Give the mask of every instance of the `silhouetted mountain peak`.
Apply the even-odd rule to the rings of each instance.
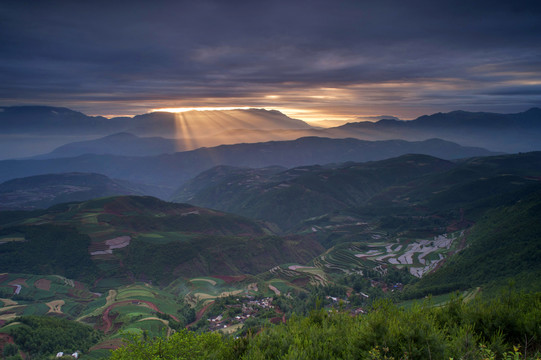
[[[533,107],[523,113],[525,114],[530,114],[528,115],[532,114],[541,115],[541,108],[537,107]]]

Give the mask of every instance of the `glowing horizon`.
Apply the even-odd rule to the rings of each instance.
[[[356,116],[340,114],[330,114],[326,112],[308,109],[290,108],[285,108],[278,106],[222,106],[214,107],[202,106],[200,107],[176,107],[154,108],[149,111],[152,112],[168,112],[176,114],[193,111],[220,111],[243,110],[247,110],[256,109],[270,111],[278,111],[291,118],[298,119],[307,122],[314,122],[326,120],[334,120],[338,121],[353,120],[358,117],[364,117],[377,116],[375,115],[356,115]]]
[[[257,108],[258,107],[176,107],[172,108],[161,108],[153,109],[149,112],[164,112],[179,113],[193,111],[215,111],[238,110],[245,110]]]

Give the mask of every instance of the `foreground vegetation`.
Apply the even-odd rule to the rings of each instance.
[[[131,338],[125,346],[114,351],[111,360],[134,359],[361,359],[538,359],[541,349],[541,293],[530,294],[513,292],[511,288],[493,300],[473,300],[467,303],[458,296],[444,306],[439,307],[431,306],[430,299],[409,309],[400,308],[387,301],[376,302],[368,314],[354,317],[340,311],[313,310],[308,317],[293,317],[285,324],[269,327],[257,334],[235,339],[215,333],[197,334],[183,330],[167,338]]]
[[[32,316],[24,316],[17,318],[8,325],[7,331],[14,339],[15,344],[7,344],[10,346],[4,346],[3,354],[5,358],[13,358],[18,359],[19,349],[32,359],[48,359],[50,354],[55,354],[61,352],[71,353],[78,352],[87,352],[90,347],[98,342],[101,335],[90,327],[76,322],[54,317]]]

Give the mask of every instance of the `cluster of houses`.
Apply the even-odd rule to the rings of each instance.
[[[238,298],[236,304],[229,305],[225,305],[226,309],[222,314],[207,319],[210,331],[222,330],[238,324],[244,324],[247,319],[258,316],[264,310],[272,309],[279,313],[281,309],[277,309],[273,304],[273,298],[269,297],[258,299],[251,296],[243,298]],[[359,315],[367,313],[362,307],[352,307],[347,299],[342,299],[338,297],[330,296],[326,296],[326,299],[329,300],[333,307],[338,307],[341,303],[344,307],[344,308],[349,310],[352,315]],[[278,317],[271,319],[272,323],[274,319],[281,323],[282,319]],[[360,293],[359,296],[368,298],[368,294]],[[234,314],[234,316],[229,315]]]
[[[223,329],[236,324],[244,324],[245,321],[251,317],[255,317],[260,311],[268,309],[274,309],[274,305],[272,304],[273,298],[269,297],[258,299],[251,296],[237,299],[238,304],[230,305],[226,305],[227,308],[232,309],[236,309],[236,314],[233,318],[226,317],[222,314],[206,319],[209,323],[209,330],[212,331]]]

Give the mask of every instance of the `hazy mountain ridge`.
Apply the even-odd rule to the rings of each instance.
[[[329,130],[337,134],[350,132],[352,137],[370,137],[374,139],[382,139],[401,138],[407,140],[418,140],[430,137],[438,137],[464,145],[484,147],[496,151],[515,152],[540,150],[540,144],[538,140],[541,134],[541,108],[532,108],[524,112],[512,114],[505,114],[478,112],[455,111],[447,113],[438,113],[431,115],[424,115],[414,120],[408,121],[402,121],[390,119],[381,120],[376,122],[361,122],[351,123],[338,127]]]
[[[59,203],[88,200],[101,197],[116,195],[143,195],[153,193],[159,193],[159,189],[108,178],[104,175],[92,173],[64,173],[60,174],[48,174],[10,180],[0,184],[0,210],[21,210],[42,209]]]
[[[207,171],[188,182],[173,195],[173,201],[188,202],[277,223],[283,229],[295,228],[304,220],[326,214],[330,212],[360,206],[374,196],[390,186],[404,184],[427,174],[442,172],[454,166],[451,162],[424,155],[406,155],[399,158],[374,162],[341,164],[324,166],[307,166],[290,169],[282,172],[265,174],[256,170],[218,167]]]
[[[77,132],[95,134],[101,134],[105,132],[112,131],[118,126],[116,122],[101,116],[93,117],[67,108],[43,106],[14,106],[10,107],[0,107],[0,131],[3,133],[23,134],[36,133],[70,133]]]
[[[512,152],[541,150],[538,139],[541,133],[541,110],[537,108],[514,114],[478,113],[462,111],[425,115],[409,122],[390,118],[373,122],[369,121],[351,122],[345,125],[324,129],[313,127],[300,120],[293,119],[277,111],[260,109],[208,111],[191,111],[180,113],[156,112],[130,117],[116,117],[109,119],[99,116],[89,116],[69,109],[40,106],[0,107],[0,147],[5,159],[26,157],[46,154],[45,157],[57,156],[72,156],[88,153],[100,154],[108,151],[118,155],[137,156],[186,150],[230,144],[293,140],[310,136],[337,138],[354,138],[370,141],[400,139],[410,141],[421,141],[433,138],[439,138],[468,146],[484,147],[494,151]],[[144,139],[137,139],[117,138],[118,148],[114,147],[114,139],[99,139],[123,132],[133,134]],[[165,137],[165,140],[152,139],[148,137]],[[52,154],[47,153],[66,145]]]
[[[49,153],[33,157],[33,159],[43,159],[73,157],[88,154],[94,154],[101,155],[106,154],[126,156],[147,156],[171,153],[188,150],[184,148],[181,140],[169,139],[158,137],[139,137],[129,133],[118,133],[98,139],[71,143],[60,146]]]
[[[102,134],[106,135],[117,132],[129,132],[139,135],[171,135],[177,133],[177,126],[185,126],[184,131],[193,131],[196,137],[203,137],[218,131],[241,128],[254,129],[281,129],[290,128],[294,129],[311,128],[311,126],[300,120],[290,118],[276,110],[252,109],[189,111],[181,113],[161,112],[152,112],[131,117],[113,117],[109,119],[102,116],[91,116],[66,108],[42,106],[14,106],[10,107],[0,107],[0,132],[27,134],[31,132],[50,133],[78,132],[82,134]]]
[[[280,166],[289,167],[350,161],[364,161],[379,160],[409,153],[422,153],[448,159],[487,155],[492,153],[483,149],[462,147],[456,144],[436,139],[419,142],[410,142],[398,140],[371,142],[354,139],[335,139],[311,137],[290,141],[273,141],[264,143],[248,144],[224,145],[212,148],[206,148],[166,155],[139,157],[130,157],[110,155],[95,155],[89,154],[71,158],[35,160],[8,160],[0,161],[0,181],[42,174],[74,172],[90,172],[103,174],[111,178],[127,180],[132,182],[156,186],[169,187],[171,192],[184,182],[201,172],[217,165],[224,165],[254,167]]]
[[[109,119],[99,116],[88,116],[82,113],[65,108],[41,106],[16,106],[12,107],[0,107],[0,152],[5,160],[46,154],[61,146],[74,142],[86,141],[113,134],[125,132],[144,137],[157,136],[178,139],[176,150],[190,150],[205,146],[215,146],[225,143],[231,144],[230,139],[225,139],[218,134],[236,129],[241,134],[243,130],[272,132],[285,130],[312,129],[312,127],[300,120],[292,119],[275,110],[253,109],[244,109],[213,111],[189,111],[181,113],[155,112],[129,117],[114,117]],[[129,155],[149,155],[157,153],[155,146],[165,146],[166,152],[171,152],[166,144],[151,144],[153,140],[137,140],[146,147],[151,147],[144,154],[132,144],[132,152],[126,154],[126,150],[114,152]],[[237,137],[234,142],[253,142],[249,136]],[[267,135],[263,141],[282,138]],[[97,153],[102,153],[98,146]]]

